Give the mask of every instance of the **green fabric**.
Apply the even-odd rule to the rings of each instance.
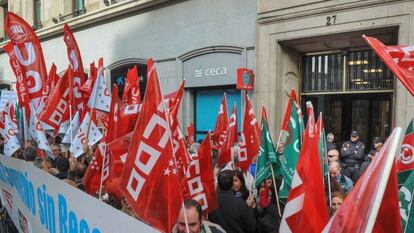
[[[288,131],[282,133],[281,140],[282,142],[286,142],[283,152],[281,166],[281,173],[283,177],[283,181],[280,189],[279,198],[287,198],[290,190],[291,184],[296,167],[302,142],[302,133],[304,129],[303,122],[298,113],[296,109],[296,105],[293,100],[290,100],[290,104],[292,104]]]
[[[327,158],[326,158],[327,153],[326,142],[325,137],[326,139],[325,131],[324,127],[321,131],[320,137],[319,140],[319,152],[321,164],[323,174],[326,175],[327,175],[329,171]]]
[[[280,175],[280,163],[277,157],[275,149],[268,129],[268,125],[265,117],[262,121],[262,131],[260,141],[260,146],[259,153],[257,161],[256,186],[258,187],[267,179],[272,175],[270,166],[273,166],[273,170],[275,174],[275,178]]]
[[[410,174],[401,187],[400,186],[399,193],[399,199],[400,213],[403,232],[412,233],[414,232],[414,205],[412,205],[414,193],[414,170],[410,170]],[[401,177],[401,175],[405,175],[403,176],[407,178],[406,173],[404,174],[398,174],[399,182]]]

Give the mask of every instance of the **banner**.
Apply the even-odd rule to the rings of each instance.
[[[15,105],[13,106],[17,106],[17,100],[18,102],[17,95],[16,91],[10,91],[2,90],[0,96],[0,111],[4,111],[6,105],[9,101],[9,100]]]
[[[0,156],[0,192],[1,200],[20,233],[61,233],[74,232],[107,233],[120,232],[124,233],[133,232],[137,232],[144,233],[157,231],[149,226],[103,203],[97,199],[44,172],[31,164],[21,160]]]

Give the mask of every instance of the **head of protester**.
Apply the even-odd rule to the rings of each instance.
[[[342,189],[343,192],[347,193],[352,189],[353,185],[353,183],[351,179],[342,173],[342,169],[338,161],[334,161],[330,163],[329,168],[329,172],[330,176],[336,180],[340,185]]]

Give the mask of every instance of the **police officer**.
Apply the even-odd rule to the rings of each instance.
[[[362,174],[371,162],[373,159],[379,152],[382,147],[383,143],[383,140],[379,137],[377,136],[373,138],[372,143],[372,147],[368,154],[365,157],[360,169],[360,173]]]
[[[342,163],[343,169],[343,173],[350,178],[351,178],[354,183],[356,182],[359,176],[360,171],[359,169],[364,158],[364,153],[365,145],[359,139],[359,134],[356,130],[351,132],[351,137],[350,141],[346,141],[342,146],[340,156]]]

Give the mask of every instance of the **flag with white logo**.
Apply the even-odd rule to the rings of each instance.
[[[98,128],[93,121],[94,120],[89,121],[90,117],[88,112],[86,114],[78,130],[76,135],[72,141],[72,143],[69,150],[73,153],[76,158],[80,156],[83,152],[83,150],[82,146],[84,142],[86,140],[86,136],[88,129],[88,125],[90,121],[90,128],[88,138],[88,145],[91,146],[98,142],[103,136],[99,129]]]

